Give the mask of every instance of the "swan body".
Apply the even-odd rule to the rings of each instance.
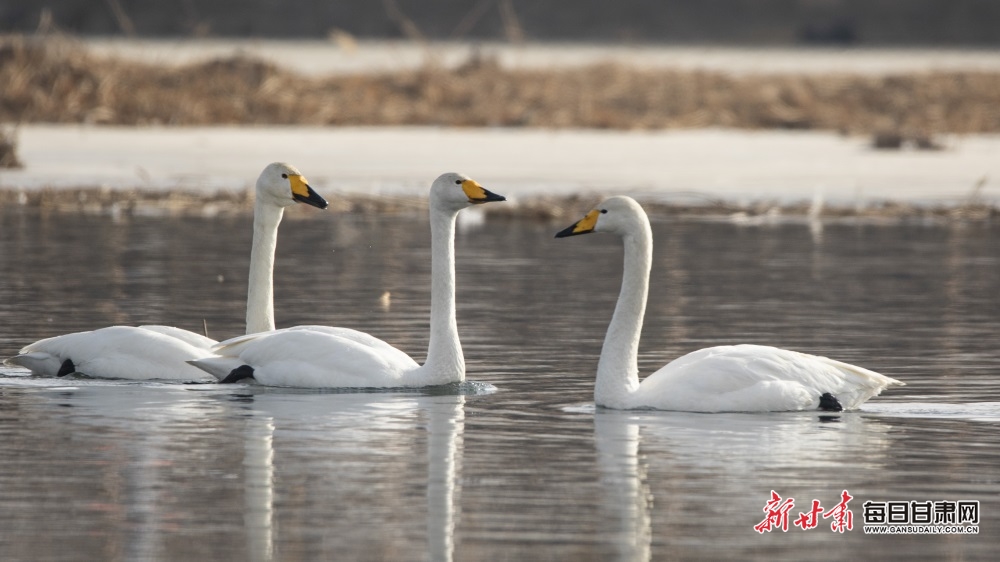
[[[611,232],[622,237],[625,249],[622,289],[601,351],[595,386],[595,403],[599,406],[618,409],[652,409],[703,412],[741,412],[855,409],[887,387],[904,383],[869,370],[823,357],[768,346],[754,345],[717,346],[694,351],[669,363],[639,383],[637,361],[638,347],[647,296],[652,255],[652,233],[647,216],[639,204],[629,197],[617,196],[606,200],[579,221],[555,235],[563,237],[594,232]]]
[[[27,368],[35,374],[50,376],[60,376],[76,372],[98,377],[139,380],[156,379],[173,379],[193,381],[205,380],[204,373],[185,363],[185,359],[203,357],[211,354],[207,348],[194,345],[184,337],[174,337],[154,328],[123,326],[112,326],[92,331],[78,332],[41,340],[27,346],[16,356],[6,362]]]
[[[217,356],[190,362],[224,382],[234,382],[250,376],[263,385],[315,388],[380,388],[429,386],[464,381],[465,364],[457,329],[455,310],[454,236],[456,219],[460,210],[474,204],[506,200],[502,196],[492,193],[464,175],[448,172],[436,179],[432,185],[429,198],[432,254],[432,269],[430,338],[426,361],[422,366],[400,350],[373,336],[352,329],[320,326],[301,326],[237,337],[220,343],[211,349]]]
[[[93,377],[141,380],[154,379],[167,379],[193,381],[215,380],[185,361],[213,356],[209,349],[218,342],[199,334],[171,326],[147,325],[143,326],[115,326],[43,339],[24,347],[17,356],[9,358],[4,363],[26,367],[35,375],[60,376],[76,372]],[[328,203],[312,190],[300,172],[288,164],[274,162],[264,169],[257,181],[254,220],[254,240],[252,249],[247,311],[247,331],[274,330],[272,274],[277,232],[285,207],[300,201],[324,209]]]
[[[191,363],[224,381],[235,370],[246,364],[253,367],[253,376],[257,381],[270,386],[286,386],[316,388],[337,387],[375,387],[382,388],[411,386],[412,373],[421,366],[402,351],[371,335],[352,329],[307,325],[283,329],[267,333],[242,336],[222,342],[212,350],[218,356],[195,360]]]

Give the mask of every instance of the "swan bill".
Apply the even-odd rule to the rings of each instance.
[[[492,202],[506,201],[505,197],[492,192],[484,188],[476,182],[472,180],[464,180],[461,184],[463,191],[468,198],[470,203],[477,204]]]
[[[300,175],[290,175],[289,178],[294,200],[325,210],[328,206],[328,202],[308,185],[304,177]]]
[[[595,209],[591,211],[582,219],[556,234],[555,237],[559,238],[588,233],[593,232],[596,225],[599,214],[599,211]]]

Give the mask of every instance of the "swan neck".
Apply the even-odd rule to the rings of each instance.
[[[599,405],[622,408],[629,407],[631,397],[639,387],[637,355],[648,291],[649,275],[652,259],[652,234],[646,219],[635,232],[630,232],[623,237],[624,247],[624,264],[621,291],[604,342],[599,362],[595,390],[595,402]]]
[[[264,204],[258,200],[255,205],[252,248],[251,253],[246,316],[246,334],[275,330],[273,306],[273,272],[278,228],[283,215],[283,208]]]
[[[429,384],[445,384],[465,380],[465,363],[457,328],[455,296],[455,273],[454,252],[455,230],[457,213],[432,208],[430,214],[431,240],[431,295],[430,336],[426,362],[421,368]]]

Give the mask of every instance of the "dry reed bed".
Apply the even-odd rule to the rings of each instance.
[[[253,214],[252,190],[222,191],[212,193],[139,189],[114,189],[94,187],[70,189],[0,190],[0,212],[78,213],[117,216],[147,215],[188,216],[241,216]],[[856,219],[881,221],[990,222],[1000,221],[1000,207],[971,199],[967,203],[953,206],[920,206],[897,202],[879,202],[864,207],[827,205],[818,217],[824,220]],[[809,204],[760,201],[750,205],[738,205],[719,200],[697,205],[642,201],[650,216],[659,217],[733,220],[739,224],[766,225],[789,220],[800,221],[811,215]],[[603,197],[598,194],[563,196],[537,196],[520,198],[517,202],[483,208],[489,220],[526,220],[569,224]],[[427,198],[328,194],[329,213],[387,214],[424,216],[427,208]],[[291,218],[310,219],[323,215],[294,205],[286,211]]]
[[[66,212],[115,215],[130,215],[135,214],[219,216],[252,214],[254,199],[252,189],[234,190],[220,190],[210,193],[179,190],[157,190],[144,188],[130,189],[115,189],[104,187],[83,187],[79,188],[51,188],[26,190],[14,189],[0,189],[0,209],[21,209],[40,210],[44,212]],[[405,213],[413,211],[426,212],[428,202],[421,198],[370,196],[360,194],[348,196],[331,195],[328,199],[330,213],[377,213],[382,214]],[[308,215],[300,206],[292,206],[285,211],[289,216]]]
[[[195,125],[231,124],[316,125],[417,125],[563,127],[635,129],[718,126],[722,127],[827,129],[860,134],[890,131],[917,136],[944,133],[1000,133],[1000,72],[939,72],[886,76],[840,75],[759,75],[734,77],[718,72],[643,70],[620,65],[601,65],[540,71],[504,69],[489,59],[475,58],[453,71],[428,65],[420,70],[313,78],[290,73],[264,61],[238,57],[179,67],[154,66],[90,55],[81,44],[65,38],[8,36],[0,38],[0,122],[28,122]]]
[[[66,38],[0,36],[0,123],[50,122],[68,123],[204,125],[231,124],[512,126],[647,129],[702,126],[833,129],[851,133],[891,132],[916,138],[941,133],[1000,133],[1000,73],[952,72],[877,77],[856,75],[822,76],[782,75],[733,77],[717,72],[642,70],[616,65],[537,71],[503,69],[489,59],[473,59],[454,71],[429,65],[418,71],[312,78],[289,73],[263,61],[237,57],[181,67],[160,67],[92,56],[78,43]],[[192,214],[250,213],[252,206],[249,191],[210,194],[85,188],[66,190],[0,191],[0,208],[24,208],[58,212]],[[885,203],[861,209],[826,207],[823,217],[856,216],[901,219],[1000,220],[1000,208],[971,202],[965,205],[935,208]],[[650,205],[653,214],[669,216],[728,216],[738,213],[754,216],[803,216],[807,206],[759,203],[746,208],[712,201],[702,206]],[[573,217],[597,198],[539,198],[488,210],[490,218],[527,217],[543,220],[565,220]],[[353,197],[331,197],[331,211],[391,213],[423,211],[426,200]]]

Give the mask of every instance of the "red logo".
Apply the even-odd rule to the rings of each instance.
[[[853,530],[853,514],[847,505],[853,498],[845,489],[841,495],[841,501],[829,510],[824,511],[819,500],[813,499],[811,503],[811,507],[808,511],[799,513],[793,524],[804,530],[809,530],[818,527],[821,518],[826,519],[832,519],[830,527],[832,531],[842,533],[846,530]],[[765,517],[762,521],[754,526],[754,530],[762,534],[779,527],[784,533],[788,531],[789,512],[794,506],[794,498],[782,499],[778,493],[772,490],[770,499],[765,505],[763,509]]]

